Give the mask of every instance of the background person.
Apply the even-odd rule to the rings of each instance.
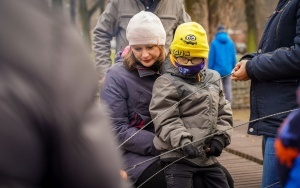
[[[178,25],[185,22],[190,21],[190,16],[186,12],[181,0],[111,0],[104,11],[99,18],[98,22],[93,33],[94,55],[95,53],[96,68],[99,74],[99,78],[102,79],[105,75],[108,69],[112,64],[110,55],[111,53],[111,41],[115,36],[116,44],[116,53],[122,50],[128,45],[128,41],[126,38],[126,29],[130,19],[136,14],[142,10],[148,11],[153,13],[159,17],[166,31],[166,45],[165,47],[167,50],[173,38],[173,34]]]
[[[260,42],[257,53],[249,54],[245,55],[240,62],[237,63],[232,78],[235,81],[242,81],[251,80],[250,108],[250,120],[257,119],[269,115],[297,108],[295,91],[300,81],[300,11],[299,0],[289,1],[283,0],[279,0],[278,5],[267,23]],[[280,179],[276,169],[274,145],[274,141],[279,127],[288,114],[283,114],[250,123],[248,129],[248,134],[255,135],[263,135],[263,145],[262,143],[264,161],[263,168],[262,187],[267,187],[272,185],[272,188],[281,187],[280,183]]]
[[[63,14],[51,12],[44,1],[36,0],[21,1],[17,0],[1,0],[0,5],[0,119],[0,187],[70,187],[74,188],[91,187],[120,188],[125,186],[120,177],[121,161],[120,156],[116,149],[116,142],[109,127],[110,123],[103,107],[96,104],[93,97],[97,89],[96,74],[90,60],[87,46],[83,45],[81,37],[67,21],[62,19]]]
[[[232,102],[232,81],[230,76],[225,77],[223,76],[229,75],[235,66],[236,62],[236,51],[234,43],[230,38],[226,31],[225,26],[221,25],[217,27],[217,31],[215,37],[212,41],[210,45],[209,55],[208,60],[208,68],[211,69],[215,70],[223,77],[222,80],[223,89],[225,94],[226,99],[230,102]]]
[[[153,142],[156,148],[163,153],[169,152],[161,156],[161,160],[167,165],[187,155],[187,157],[169,166],[164,170],[168,187],[181,188],[190,188],[200,186],[198,185],[193,185],[193,177],[198,175],[201,179],[204,187],[224,188],[229,187],[226,177],[216,158],[222,153],[223,148],[230,144],[230,135],[226,132],[218,132],[231,128],[233,122],[230,104],[225,99],[219,73],[205,68],[205,62],[208,55],[209,48],[206,33],[203,27],[195,22],[188,22],[178,26],[175,33],[173,41],[170,46],[171,56],[170,54],[171,65],[162,76],[157,79],[154,84],[152,98],[150,105],[150,112],[151,116],[154,120],[154,124],[156,135]],[[192,144],[192,142],[208,136],[215,133],[218,133],[213,136]],[[183,151],[179,150],[167,152],[181,146]],[[200,90],[197,93],[193,94],[196,90]],[[174,104],[181,102],[178,106]],[[166,109],[171,109],[165,113]],[[184,97],[184,101],[180,102]]]

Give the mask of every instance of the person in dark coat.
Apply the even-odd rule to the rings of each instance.
[[[62,14],[51,11],[44,1],[36,0],[21,1],[17,0],[1,0],[0,5],[0,120],[0,187],[56,187],[89,188],[93,187],[112,188],[124,188],[126,184],[122,180],[119,172],[122,167],[120,153],[116,151],[117,146],[110,128],[110,124],[104,107],[95,101],[94,97],[97,87],[96,73],[89,57],[88,49],[74,27],[64,19]]]
[[[236,62],[236,51],[234,42],[231,40],[224,26],[220,25],[217,29],[217,33],[216,33],[215,37],[211,43],[210,46],[208,61],[208,68],[214,70],[218,72],[222,78],[222,84],[226,99],[230,102],[232,102],[232,81],[229,75],[230,75],[232,70],[235,66]]]
[[[155,173],[159,171],[162,167],[157,160],[148,160],[160,154],[153,145],[154,131],[152,123],[140,131],[140,129],[151,121],[151,117],[148,109],[152,94],[153,83],[160,74],[160,68],[166,57],[166,52],[164,47],[166,39],[166,34],[163,26],[160,20],[157,16],[150,12],[142,11],[131,18],[125,33],[130,45],[128,53],[122,57],[117,57],[118,62],[111,68],[108,71],[100,91],[100,99],[107,104],[110,110],[113,123],[113,128],[120,144],[125,143],[120,147],[123,151],[122,157],[125,163],[125,169],[130,180],[134,183],[136,187],[139,186]],[[163,173],[160,173],[145,184],[143,187],[166,187],[165,185]],[[134,166],[137,164],[142,162],[142,165]]]
[[[236,81],[238,80],[242,81],[251,80],[250,102],[251,110],[250,119],[253,120],[277,113],[290,110],[297,108],[295,91],[300,81],[300,0],[279,0],[277,7],[270,17],[262,36],[257,52],[252,54],[247,54],[237,64],[233,71],[232,79]],[[260,120],[251,122],[248,128],[248,133],[252,135],[263,135],[263,158],[264,156],[263,170],[262,187],[267,187],[272,185],[272,188],[281,187],[280,183],[280,179],[276,170],[275,154],[274,147],[274,142],[278,129],[282,122],[287,117],[287,113],[285,113]]]

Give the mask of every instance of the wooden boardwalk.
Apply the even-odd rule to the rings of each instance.
[[[234,180],[235,188],[260,188],[262,179],[262,160],[263,162],[261,145],[262,143],[262,138],[259,136],[252,136],[247,134],[248,125],[246,123],[249,118],[249,109],[244,110],[233,111],[234,125],[234,129],[231,138],[231,144],[224,150],[222,154],[218,159],[222,165],[226,167],[231,174]]]
[[[241,157],[234,154],[229,153],[225,151],[223,151],[222,155],[218,159],[221,164],[228,169],[228,170],[231,174],[234,180],[234,182],[235,188],[260,188],[261,186],[262,169],[262,165],[261,165],[257,163]]]

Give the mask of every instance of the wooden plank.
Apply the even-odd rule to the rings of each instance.
[[[233,154],[224,151],[220,157],[218,159],[221,164],[230,172],[234,180],[235,188],[260,188],[261,186],[262,169],[262,165],[243,158]]]

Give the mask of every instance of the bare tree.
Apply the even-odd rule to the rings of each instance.
[[[99,3],[100,11],[101,12],[103,12],[105,7],[109,0],[100,0],[100,5]]]
[[[233,10],[234,0],[208,0],[209,18],[209,25],[210,41],[213,38],[216,31],[217,26],[221,24],[225,26],[227,28],[229,28],[231,25],[232,20],[230,20]]]
[[[76,10],[75,12],[76,8],[76,0],[70,0],[70,13],[71,21],[74,25],[75,24],[76,18]]]
[[[257,46],[257,35],[258,37],[257,29],[256,14],[256,4],[255,0],[244,0],[245,4],[245,9],[247,24],[248,27],[247,32],[247,50],[248,52],[252,52],[256,50]]]
[[[91,43],[90,28],[90,23],[91,17],[96,11],[98,9],[101,7],[102,9],[104,6],[104,1],[102,0],[96,0],[94,4],[89,8],[88,9],[88,4],[87,0],[79,0],[79,11],[82,27],[82,31],[85,38],[88,42],[89,44]]]
[[[233,11],[234,0],[185,0],[186,9],[187,11],[190,15],[193,21],[200,23],[205,29],[209,38],[210,42],[214,35],[215,34],[216,28],[219,24],[222,24],[228,27],[229,27],[230,23],[230,17]]]
[[[257,7],[255,15],[256,15],[257,29],[257,36],[256,41],[257,39],[257,45],[260,39],[266,23],[268,19],[273,12],[276,6],[278,1],[270,0],[266,0],[262,1],[260,0],[256,0],[256,7]]]
[[[207,32],[208,30],[208,24],[209,26],[208,19],[208,5],[207,0],[185,0],[185,4],[187,13],[191,16],[192,21],[194,21],[202,25]]]
[[[51,2],[52,8],[63,10],[63,0],[52,0]]]
[[[208,30],[210,33],[209,37],[210,41],[213,39],[216,27],[220,24],[225,24],[221,22],[222,16],[220,14],[221,5],[223,4],[221,0],[210,0],[209,2],[208,0],[209,18],[209,30]]]

